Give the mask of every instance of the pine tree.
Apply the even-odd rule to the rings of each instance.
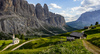
[[[93,26],[93,24],[90,25]]]
[[[23,34],[22,34],[20,39],[24,40],[25,38]]]
[[[17,34],[16,33],[15,37],[19,38],[19,35]]]
[[[100,23],[96,22],[95,25],[98,25]]]

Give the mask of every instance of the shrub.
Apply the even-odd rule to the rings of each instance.
[[[2,46],[5,46],[5,42],[4,43],[3,41]]]
[[[24,40],[25,38],[23,34],[22,34],[20,39]]]
[[[95,25],[98,25],[100,23],[96,22]]]
[[[93,24],[90,25],[93,26]]]
[[[19,34],[16,34],[15,37],[19,38]]]

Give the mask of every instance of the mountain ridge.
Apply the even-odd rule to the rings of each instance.
[[[43,8],[41,5],[41,4],[38,3],[38,5],[37,3],[35,7],[33,4],[29,4],[27,1],[23,0],[0,0],[0,20],[1,18],[0,23],[0,31],[2,31],[6,33],[13,33],[18,34],[18,33],[22,34],[26,34],[27,31],[31,31],[29,32],[34,31],[31,29],[42,29],[40,28],[47,30],[49,29],[47,29],[44,27],[45,25],[49,27],[56,27],[60,28],[64,31],[66,32],[67,31],[65,27],[63,26],[65,26],[69,27],[65,24],[65,20],[64,17],[58,14],[53,13],[49,11],[47,4],[44,4]],[[51,31],[47,31],[49,32]]]
[[[95,10],[97,11],[86,12],[81,15],[80,17],[78,17],[80,18],[75,21],[66,23],[68,25],[75,28],[80,29],[84,28],[84,26],[90,26],[91,24],[95,25],[96,22],[100,22],[100,18],[99,20],[100,16],[100,10]]]

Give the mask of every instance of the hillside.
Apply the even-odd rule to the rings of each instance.
[[[100,49],[100,25],[97,25],[96,27],[95,25],[96,29],[92,29],[88,31],[84,32],[89,36],[87,36],[87,40],[94,45],[98,46]]]
[[[82,40],[77,40],[70,42],[66,42],[66,37],[64,36],[55,36],[53,37],[43,38],[39,39],[41,40],[33,41],[24,45],[18,49],[14,51],[13,51],[8,50],[7,52],[7,50],[3,52],[0,52],[2,54],[18,54],[16,53],[23,54],[28,54],[26,53],[30,54],[34,54],[32,53],[37,54],[53,54],[57,53],[60,54],[58,53],[65,54],[65,53],[72,54],[74,53],[79,54],[85,54],[83,53],[88,54],[92,54],[92,53],[85,49],[85,48],[82,44]]]
[[[81,15],[76,21],[65,23],[68,25],[75,28],[79,29],[83,29],[85,25],[86,26],[90,26],[92,23],[93,25],[97,22],[100,22],[100,10],[95,10],[97,11],[86,12],[82,14]]]
[[[2,52],[0,52],[2,54],[19,54],[17,53],[22,54],[28,54],[26,53],[34,54],[32,53],[37,54],[53,54],[57,53],[60,54],[58,53],[65,54],[65,53],[68,54],[66,53],[71,54],[75,54],[73,53],[78,54],[90,54],[95,53],[93,52],[99,53],[99,50],[97,49],[100,49],[100,25],[94,25],[96,26],[91,26],[90,25],[90,29],[83,29],[70,32],[65,33],[50,37],[44,37],[46,38],[40,37],[32,39],[29,40],[35,40],[33,41],[32,41],[20,47],[14,51],[11,51],[11,50],[22,43],[24,42],[20,42],[19,44],[13,46]],[[87,33],[87,38],[85,39],[76,39],[73,41],[65,41],[67,40],[66,37],[70,36],[70,33],[75,32],[83,32],[84,30],[86,35]],[[92,28],[91,30],[92,27],[97,27],[93,29]],[[28,40],[27,40],[25,41],[30,41]],[[86,46],[84,46],[85,43]],[[88,48],[85,47],[88,46]],[[37,40],[34,39],[39,39]]]
[[[66,53],[71,54],[75,53],[76,54],[85,54],[83,53],[88,54],[93,54],[87,50],[83,45],[82,43],[83,43],[81,39],[76,39],[75,41],[69,42],[71,41],[66,41],[66,37],[71,35],[68,35],[72,32],[68,32],[66,33],[57,35],[57,36],[48,37],[42,38],[43,37],[37,38],[40,40],[33,41],[26,44],[14,51],[9,51],[12,49],[16,46],[16,45],[9,48],[5,51],[0,53],[5,54],[5,53],[10,54],[14,54],[15,52],[15,54],[19,53],[26,54],[28,53],[33,54],[31,53],[40,54],[38,53],[42,54],[46,53],[47,54],[52,54],[50,53],[54,54],[56,53],[60,54],[58,53],[65,54]],[[95,27],[97,28],[93,29],[89,29],[91,30],[84,29],[73,31],[74,32],[80,32],[85,31],[85,34],[87,34],[87,38],[84,40],[86,40],[96,46],[99,47],[99,44],[100,40],[99,42],[100,38],[100,34],[99,36],[100,32],[99,29],[100,31],[100,25],[96,25]],[[36,37],[34,40],[37,39]],[[94,47],[93,45],[92,47]]]

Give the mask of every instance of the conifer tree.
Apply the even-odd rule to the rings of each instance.
[[[96,22],[95,25],[98,25],[100,23]]]

